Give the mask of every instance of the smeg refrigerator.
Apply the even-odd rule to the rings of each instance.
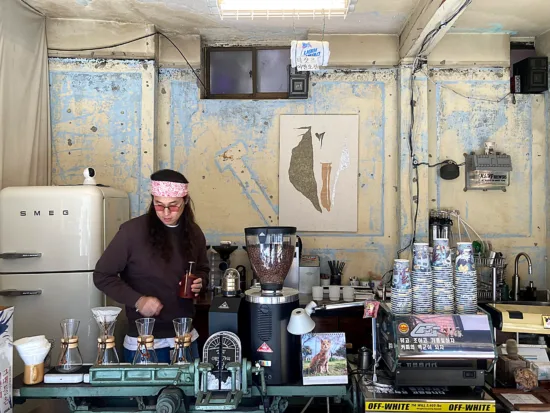
[[[54,340],[51,356],[52,366],[56,364],[59,355],[61,334],[60,321],[66,318],[78,319],[81,323],[78,332],[80,349],[84,363],[93,363],[96,357],[98,329],[91,313],[91,308],[106,305],[106,298],[93,284],[93,272],[97,261],[123,222],[129,220],[129,199],[126,193],[109,187],[90,185],[72,186],[10,187],[0,190],[0,306],[14,306],[14,340],[27,336],[42,335]],[[15,351],[13,377],[23,372],[23,363]]]

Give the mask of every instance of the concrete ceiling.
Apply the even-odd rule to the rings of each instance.
[[[51,18],[69,18],[154,24],[157,28],[165,32],[187,34],[199,34],[211,41],[274,39],[281,37],[292,37],[299,38],[307,33],[320,33],[324,29],[327,34],[339,33],[348,34],[399,34],[409,16],[419,0],[359,0],[355,11],[346,18],[320,19],[276,19],[238,20],[221,20],[208,6],[206,0],[24,0],[29,4]],[[550,0],[521,0],[521,7],[518,7],[518,0],[473,0],[473,2],[458,20],[451,32],[472,33],[508,33],[520,37],[536,36],[550,29]]]
[[[546,0],[474,0],[458,20],[450,32],[473,33],[507,33],[513,36],[520,37],[532,37],[540,35],[550,30],[550,1]]]

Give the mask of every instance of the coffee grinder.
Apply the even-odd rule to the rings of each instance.
[[[225,271],[222,280],[221,295],[213,297],[211,303],[209,313],[209,336],[221,331],[228,331],[237,335],[243,339],[243,335],[247,336],[248,325],[248,321],[244,307],[243,296],[240,287],[240,274],[236,269],[230,268]]]
[[[296,242],[296,227],[253,227],[245,228],[246,248],[251,265],[260,282],[261,288],[253,288],[246,291],[245,296],[249,314],[250,326],[250,357],[253,363],[258,363],[265,368],[265,376],[267,385],[279,385],[297,382],[299,377],[300,367],[300,337],[287,333],[287,327],[293,310],[299,307],[299,290],[282,286],[292,264],[294,257]]]

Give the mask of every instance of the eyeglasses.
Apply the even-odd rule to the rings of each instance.
[[[158,212],[163,212],[166,210],[164,209],[169,209],[170,212],[178,212],[182,206],[184,204],[167,206],[154,204],[154,209]]]

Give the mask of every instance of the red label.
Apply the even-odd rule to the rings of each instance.
[[[269,353],[273,353],[272,349],[264,342],[257,350],[259,352]]]

